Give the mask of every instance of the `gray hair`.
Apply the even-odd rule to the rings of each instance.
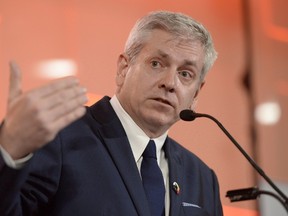
[[[212,37],[208,31],[203,25],[192,18],[184,14],[175,12],[163,11],[156,11],[148,14],[137,21],[135,25],[132,29],[128,38],[126,42],[124,51],[130,58],[132,60],[137,56],[145,44],[147,37],[152,30],[157,29],[163,30],[172,34],[178,37],[194,40],[200,41],[204,49],[205,55],[204,64],[203,68],[201,72],[201,77],[203,80],[205,76],[214,63],[217,57],[217,53],[214,48]]]

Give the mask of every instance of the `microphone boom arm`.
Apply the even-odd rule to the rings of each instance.
[[[287,197],[274,183],[265,173],[257,164],[245,151],[241,146],[225,128],[216,118],[212,116],[207,114],[197,113],[191,110],[182,110],[180,114],[180,118],[183,120],[188,121],[192,121],[196,118],[203,117],[208,118],[215,122],[226,135],[238,149],[249,162],[255,169],[268,183],[282,198],[283,200],[282,204],[283,204],[287,212],[288,212],[288,199]]]

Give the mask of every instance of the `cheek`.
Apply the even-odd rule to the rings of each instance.
[[[191,91],[188,91],[182,94],[182,96],[179,101],[180,103],[181,110],[182,109],[189,109],[193,106],[195,99],[195,92],[194,90],[192,94],[191,92],[193,91],[189,90]]]
[[[116,84],[118,87],[122,87],[125,79],[125,77],[120,74],[116,76]]]

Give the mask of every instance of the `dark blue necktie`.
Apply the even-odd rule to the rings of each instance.
[[[142,180],[144,188],[150,208],[151,215],[154,216],[164,216],[165,210],[164,211],[165,195],[165,189],[164,182],[161,170],[160,169],[157,162],[156,152],[156,148],[155,144],[153,140],[150,140],[145,150],[142,155],[143,156],[143,160],[141,166],[141,170]]]

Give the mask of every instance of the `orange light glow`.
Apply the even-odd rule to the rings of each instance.
[[[276,88],[278,93],[283,96],[288,96],[288,80],[279,80],[277,83]]]
[[[282,26],[276,25],[273,21],[272,4],[271,0],[266,0],[262,1],[260,5],[261,5],[262,19],[262,23],[265,33],[271,38],[275,40],[283,41],[284,42],[288,42],[288,29]]]
[[[259,213],[256,211],[240,208],[233,207],[227,206],[223,206],[224,215],[227,216],[259,216]]]

